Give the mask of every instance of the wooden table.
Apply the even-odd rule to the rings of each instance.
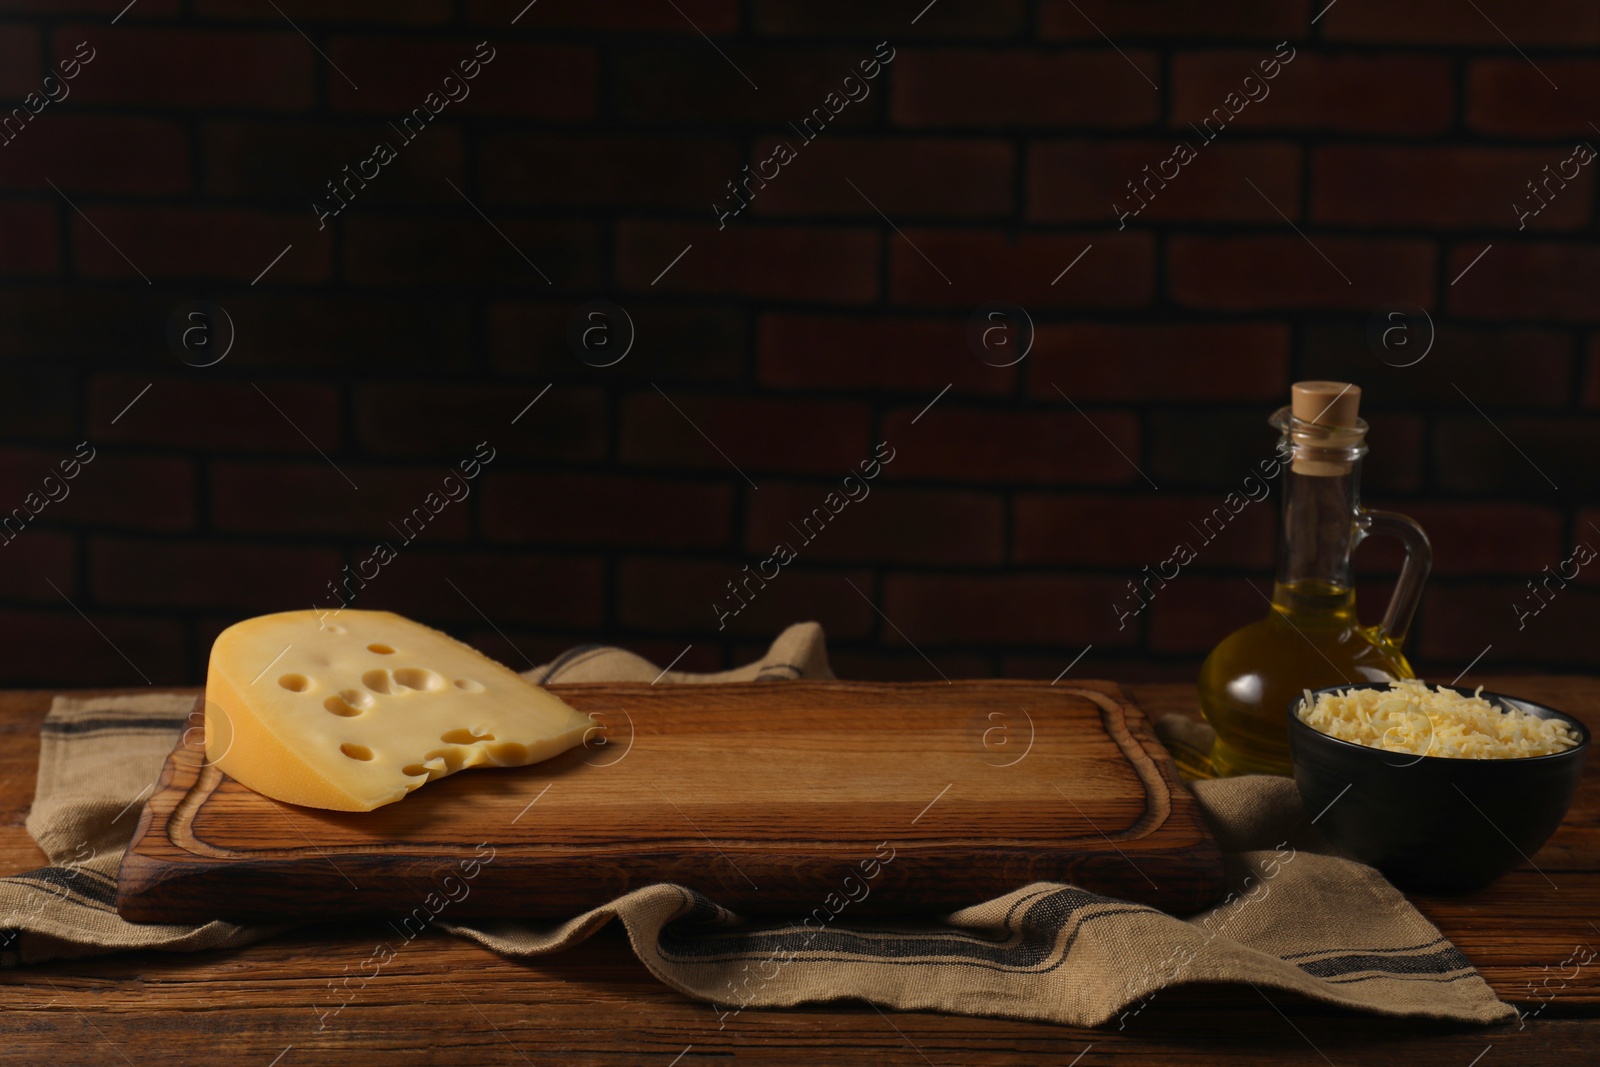
[[[1247,987],[1195,987],[1164,992],[1125,1025],[1093,1029],[915,1013],[885,1013],[861,1004],[784,1011],[748,1010],[719,1030],[716,1012],[657,983],[637,961],[619,930],[611,927],[573,951],[524,963],[507,960],[475,945],[431,932],[420,936],[345,1010],[321,1028],[312,1004],[328,1002],[327,984],[366,957],[381,927],[306,928],[243,949],[197,953],[141,952],[0,972],[0,1064],[232,1064],[247,1067],[299,1067],[315,1063],[691,1065],[709,1063],[796,1064],[1170,1064],[1448,1064],[1454,1067],[1591,1063],[1600,1045],[1600,961],[1561,968],[1578,946],[1600,953],[1600,773],[1592,765],[1564,826],[1529,867],[1470,897],[1416,899],[1422,910],[1473,960],[1498,993],[1530,1014],[1524,1023],[1491,1028],[1369,1017]],[[38,757],[38,727],[51,701],[49,691],[0,692],[0,875],[19,872],[45,862],[24,829]],[[1600,730],[1600,678],[1485,678],[1485,685],[1567,709]],[[1151,714],[1194,713],[1192,686],[1150,683],[1127,688]]]

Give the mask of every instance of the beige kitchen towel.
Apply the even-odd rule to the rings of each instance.
[[[846,897],[821,902],[808,916],[782,921],[746,921],[692,890],[666,883],[640,889],[558,925],[483,921],[439,926],[510,956],[532,956],[574,947],[611,920],[621,921],[638,956],[663,983],[706,1002],[723,1027],[749,1009],[855,999],[900,1010],[929,1010],[1091,1025],[1126,1026],[1162,989],[1193,982],[1240,983],[1382,1014],[1489,1023],[1515,1018],[1454,946],[1374,870],[1328,853],[1287,778],[1253,777],[1194,784],[1225,853],[1230,891],[1221,904],[1184,918],[1059,883],[1036,883],[932,921],[851,920]],[[93,699],[58,698],[44,725],[36,801],[27,823],[52,865],[0,880],[0,965],[137,948],[189,950],[242,944],[282,929],[214,922],[199,926],[129,924],[114,914],[114,877],[138,813],[181,729],[189,728],[190,697],[157,694]],[[788,628],[757,663],[719,674],[668,672],[625,650],[597,647],[576,649],[526,675],[534,681],[655,681],[681,684],[831,677],[821,628],[809,622]],[[862,865],[866,892],[878,866],[894,860],[882,848]]]

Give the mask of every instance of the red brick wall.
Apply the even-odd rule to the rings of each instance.
[[[326,589],[385,539],[398,548],[356,602],[411,613],[522,667],[579,642],[616,641],[701,669],[746,658],[786,621],[824,621],[842,674],[895,677],[1057,673],[1091,643],[1077,674],[1189,677],[1222,634],[1261,613],[1273,557],[1276,496],[1244,512],[1132,626],[1119,630],[1113,603],[1140,568],[1159,563],[1272,447],[1264,420],[1298,377],[1349,377],[1363,385],[1372,429],[1368,500],[1415,514],[1434,536],[1438,563],[1413,644],[1422,666],[1448,680],[1487,647],[1484,667],[1600,668],[1600,567],[1589,567],[1535,616],[1526,584],[1600,536],[1600,270],[1593,165],[1571,162],[1577,142],[1600,143],[1600,14],[1591,2],[1160,1],[1022,0],[799,4],[791,0],[310,2],[14,0],[0,9],[0,100],[38,112],[0,128],[0,514],[56,494],[0,551],[0,684],[78,685],[199,681],[214,632],[245,614],[333,602]],[[616,366],[586,366],[567,341],[574,309],[594,299],[626,308],[638,339]],[[969,344],[974,314],[991,300],[1025,307],[1037,328],[1033,351],[1016,367],[989,367]],[[794,530],[883,441],[895,451],[876,477],[809,545]],[[393,127],[483,42],[493,57],[409,144]],[[407,544],[395,529],[483,440],[495,458]],[[234,346],[215,366],[173,343],[194,300],[226,311]],[[1426,359],[1405,368],[1429,327],[1411,319],[1409,349],[1373,347],[1368,324],[1391,303],[1425,308],[1437,332]],[[324,227],[312,203],[383,140],[397,153]],[[785,539],[798,556],[720,628],[716,602]],[[790,128],[889,47],[894,56],[810,143]],[[784,141],[795,157],[721,226],[711,204]],[[1183,140],[1199,147],[1122,227],[1112,209]],[[1364,549],[1366,615],[1376,618],[1397,558],[1377,543]],[[1520,224],[1513,203],[1566,162],[1544,208]],[[83,440],[95,451],[70,482],[45,480]],[[1193,129],[1218,107],[1229,122],[1208,144]]]

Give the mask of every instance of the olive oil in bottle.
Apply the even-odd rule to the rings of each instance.
[[[1303,382],[1292,386],[1292,404],[1272,415],[1271,424],[1280,430],[1282,522],[1278,571],[1267,616],[1228,635],[1205,660],[1199,679],[1199,704],[1217,736],[1207,766],[1186,765],[1190,773],[1219,777],[1251,773],[1290,774],[1287,734],[1288,708],[1306,689],[1414,677],[1401,649],[1431,565],[1431,547],[1420,526],[1404,515],[1364,509],[1359,501],[1359,474],[1367,427],[1357,416],[1360,389],[1339,382]],[[1365,627],[1358,620],[1350,573],[1351,554],[1362,540],[1374,534],[1399,537],[1407,557],[1382,622]]]

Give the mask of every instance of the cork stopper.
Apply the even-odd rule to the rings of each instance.
[[[1353,384],[1333,381],[1306,381],[1293,384],[1291,388],[1293,414],[1296,419],[1328,427],[1351,428],[1357,424],[1361,388]]]
[[[1356,430],[1360,422],[1358,413],[1362,389],[1354,384],[1334,381],[1306,381],[1293,384],[1291,388],[1291,411],[1294,419],[1328,431]],[[1349,474],[1352,464],[1346,459],[1335,456],[1302,455],[1298,447],[1291,468],[1298,474],[1322,477],[1332,477]]]

